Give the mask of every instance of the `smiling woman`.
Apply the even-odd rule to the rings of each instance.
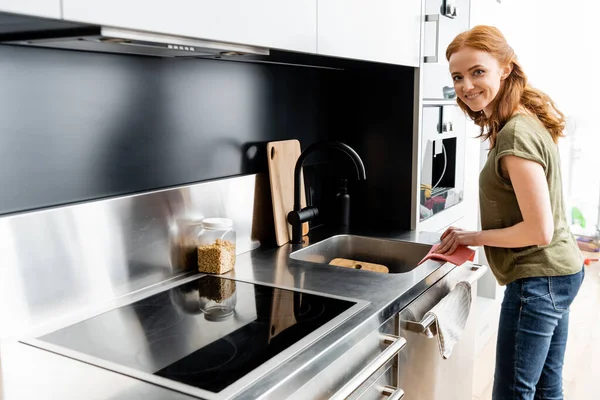
[[[496,59],[489,53],[482,51],[473,50],[457,52],[453,58],[452,73],[455,89],[460,98],[471,110],[479,112],[483,111],[489,118],[492,114],[493,101],[500,89],[500,82],[505,79],[510,71],[508,66],[501,67]]]
[[[490,141],[488,158],[480,174],[480,208],[482,231],[474,232],[451,228],[444,233],[437,252],[450,255],[460,246],[484,246],[486,257],[498,282],[506,287],[500,318],[493,395],[496,400],[562,399],[562,368],[568,333],[569,306],[577,294],[583,280],[583,259],[567,223],[563,199],[560,165],[557,143],[565,126],[564,117],[548,95],[530,86],[526,76],[513,51],[499,30],[490,26],[478,26],[457,36],[448,47],[446,53],[460,108],[481,128],[481,136]]]

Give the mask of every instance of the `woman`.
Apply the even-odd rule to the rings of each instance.
[[[444,232],[438,252],[449,255],[460,245],[483,246],[491,269],[500,285],[506,285],[499,325],[493,395],[493,400],[548,399],[563,399],[562,384],[562,370],[568,330],[569,307],[577,293],[584,278],[583,258],[567,223],[562,195],[560,164],[557,141],[563,135],[564,116],[546,94],[529,86],[527,78],[512,49],[498,29],[488,26],[478,26],[455,37],[446,52],[459,106],[481,129],[481,135],[490,141],[488,159],[480,174],[480,207],[482,231],[467,231],[453,227]]]

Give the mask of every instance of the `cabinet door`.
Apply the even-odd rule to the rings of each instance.
[[[428,99],[444,99],[444,87],[453,91],[453,84],[449,70],[449,65],[445,56],[446,49],[453,39],[460,33],[469,29],[470,13],[470,0],[426,0],[426,16],[437,16],[438,21],[425,22],[424,37],[424,58],[421,97]],[[455,9],[455,16],[444,15],[448,9],[450,15]]]
[[[316,0],[223,0],[219,1],[205,0],[182,0],[160,1],[134,0],[63,0],[63,17],[67,20],[198,38],[305,52],[316,52]]]
[[[400,313],[400,327],[398,335],[406,339],[407,345],[399,355],[398,372],[398,386],[404,390],[406,400],[463,400],[472,398],[473,372],[473,361],[475,350],[475,340],[478,330],[477,295],[477,286],[478,282],[474,276],[480,277],[482,273],[473,272],[471,263],[467,263],[455,268],[443,278],[424,292]],[[471,284],[472,302],[465,327],[453,349],[451,356],[445,360],[441,356],[437,337],[430,338],[423,333],[416,333],[407,326],[409,322],[418,322],[462,280],[476,280]]]
[[[60,0],[0,0],[0,12],[5,12],[30,15],[53,18],[59,19],[61,17],[60,12]]]
[[[419,59],[421,11],[421,0],[374,0],[370,1],[358,0],[318,0],[318,39],[317,46],[319,54],[348,58],[365,60],[412,66],[419,66]]]

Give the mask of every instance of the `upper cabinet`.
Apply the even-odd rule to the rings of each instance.
[[[422,71],[423,81],[422,79],[421,97],[428,99],[438,99],[451,98],[454,94],[453,84],[449,70],[449,65],[445,55],[447,47],[456,36],[470,27],[470,0],[424,0],[426,4],[424,43],[423,49],[424,62]]]
[[[360,0],[318,0],[318,32],[317,53],[324,55],[419,67],[421,12],[421,0],[374,0],[370,1]]]
[[[142,0],[63,0],[63,16],[65,20],[154,32],[227,42],[312,53],[316,52],[317,36],[317,0],[187,0],[154,1]],[[24,0],[12,0],[8,2],[18,4]],[[28,2],[44,2],[45,0],[30,1]]]
[[[155,33],[262,47],[306,53],[315,53],[328,56],[418,67],[421,61],[422,0],[252,0],[172,0],[168,1],[120,0],[0,0],[0,11],[47,17],[76,22]],[[423,0],[440,2],[449,0]]]
[[[0,0],[0,12],[5,12],[38,16],[58,19],[61,17],[60,12],[60,0]]]

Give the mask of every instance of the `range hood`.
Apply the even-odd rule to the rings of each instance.
[[[258,47],[182,37],[118,28],[70,23],[63,21],[45,21],[12,15],[0,14],[0,43],[18,45],[66,49],[110,53],[130,54],[161,57],[192,57],[242,58],[246,55],[257,55],[262,56],[269,55],[269,49]]]
[[[200,39],[105,26],[86,24],[68,21],[27,16],[0,12],[0,44],[73,50],[92,52],[128,54],[146,56],[191,59],[216,59],[226,61],[282,65],[334,70],[345,70],[347,60],[328,57],[247,45]]]

